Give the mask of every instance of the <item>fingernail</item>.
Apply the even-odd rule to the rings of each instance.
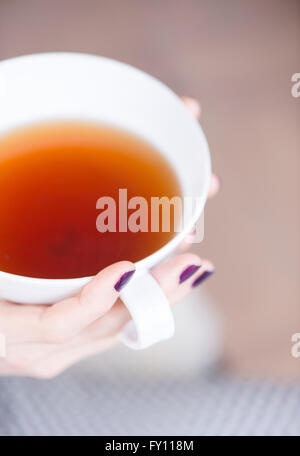
[[[209,277],[215,272],[213,271],[206,271],[193,282],[192,287],[195,287],[199,285],[205,280]]]
[[[130,270],[132,271],[125,272],[120,278],[114,286],[114,287],[117,292],[121,292],[119,291],[124,288],[124,286],[128,283],[132,276],[135,272],[135,270]]]
[[[179,280],[179,284],[183,283],[185,281],[191,277],[201,266],[202,265],[189,265],[180,275]]]
[[[214,174],[213,174],[211,178],[209,193],[210,193],[210,196],[215,196],[220,190],[222,186],[222,181],[220,177]]]

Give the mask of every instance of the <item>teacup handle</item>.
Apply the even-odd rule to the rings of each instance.
[[[133,349],[144,349],[156,343],[170,338],[173,336],[175,328],[174,319],[168,300],[158,283],[149,272],[143,271],[131,280],[122,291],[120,297],[131,315],[132,319],[123,329],[119,335],[119,339],[126,345]]]

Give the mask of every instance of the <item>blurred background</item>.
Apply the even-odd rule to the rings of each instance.
[[[300,332],[300,204],[300,99],[291,96],[292,74],[300,72],[300,2],[296,0],[151,0],[26,0],[0,0],[0,59],[24,54],[49,51],[74,51],[98,54],[127,62],[159,78],[179,94],[198,98],[202,106],[201,122],[210,144],[214,171],[222,178],[221,194],[208,204],[205,213],[205,241],[194,248],[201,256],[212,259],[216,266],[216,275],[205,286],[205,295],[219,314],[222,324],[222,364],[237,383],[236,378],[263,382],[262,391],[268,396],[268,382],[286,388],[278,393],[284,404],[293,396],[292,404],[299,400],[300,360],[291,356],[291,335]],[[216,374],[206,383],[199,379],[200,398],[212,393],[217,401],[236,390],[248,391],[249,403],[254,401],[257,384],[231,383]],[[159,432],[153,423],[161,415],[152,408],[143,422],[141,402],[129,428],[118,433]],[[205,428],[206,415],[202,415],[202,423],[195,430],[173,422],[175,429],[160,427],[170,433],[218,433],[217,428]],[[143,382],[137,387],[145,403],[157,390],[161,403],[166,399],[160,388]],[[251,426],[252,432],[277,433],[268,417],[263,422],[267,428]],[[185,391],[190,389],[194,404],[198,389],[194,384],[185,384]],[[115,428],[103,428],[100,432],[113,433]],[[262,405],[252,414],[252,425]],[[76,384],[79,392],[91,388]],[[129,390],[119,385],[125,395],[130,396]],[[107,413],[111,413],[111,402],[107,401]],[[228,422],[225,413],[219,424]],[[179,398],[183,394],[173,385]],[[239,419],[239,408],[236,412],[236,423]],[[234,407],[234,399],[226,405]],[[285,419],[293,413],[288,409]],[[166,394],[168,384],[163,382]],[[228,433],[239,433],[229,429]]]

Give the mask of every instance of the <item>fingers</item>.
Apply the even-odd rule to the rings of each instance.
[[[182,96],[181,99],[187,108],[195,118],[199,120],[199,119],[201,115],[201,106],[199,102],[195,99],[190,97]],[[209,190],[208,196],[209,198],[213,197],[219,192],[221,184],[221,181],[219,177],[214,174],[212,174]]]
[[[78,346],[65,351],[61,351],[53,354],[47,358],[42,360],[35,365],[29,368],[29,375],[34,377],[43,378],[52,378],[58,375],[73,365],[84,359],[107,350],[119,341],[115,338],[108,338],[106,339],[101,339],[89,344]]]
[[[115,344],[117,340],[116,336],[130,319],[130,315],[122,302],[118,299],[115,306],[100,319],[92,323],[81,335],[76,338],[68,349],[66,353],[53,354],[39,365],[39,369],[46,373],[53,372],[62,371],[67,367],[81,359],[92,355],[102,350]],[[195,254],[189,253],[178,256],[155,268],[152,273],[167,296],[171,304],[174,304],[188,294],[194,287],[199,285],[213,273],[214,268],[211,262],[206,260],[202,260]]]
[[[214,174],[212,174],[208,193],[208,198],[212,198],[217,195],[220,190],[221,186],[221,181],[219,177]],[[178,252],[183,252],[189,249],[191,245],[194,241],[196,233],[195,229],[189,233],[188,234],[183,240],[180,244],[178,248]]]
[[[112,265],[99,272],[95,278],[85,286],[79,295],[64,300],[48,307],[42,306],[31,306],[21,305],[5,302],[0,302],[0,311],[1,315],[0,328],[0,332],[6,336],[7,343],[33,342],[42,343],[60,344],[74,336],[84,328],[103,315],[112,307],[119,295],[120,290],[133,275],[135,268],[132,262],[123,261]]]
[[[221,181],[219,177],[214,174],[212,174],[210,184],[208,193],[208,197],[211,198],[217,195],[220,190],[221,186]]]
[[[193,289],[193,285],[196,279],[204,274],[205,272],[214,270],[212,263],[206,260],[202,260],[199,256],[191,253],[187,253],[178,256],[161,265],[157,266],[153,271],[153,275],[156,279],[167,296],[171,304],[174,304],[182,299]]]
[[[211,272],[215,269],[212,264],[206,260],[201,260],[200,257],[192,253],[187,253],[175,257],[165,263],[158,266],[152,270],[152,274],[159,284],[172,305],[192,291],[194,281],[208,271]],[[85,343],[89,340],[96,340],[100,338],[112,337],[121,331],[124,326],[130,319],[129,313],[119,298],[113,308],[100,319],[93,322],[81,335],[81,343]]]
[[[42,378],[51,378],[57,375],[75,363],[82,359],[92,355],[106,350],[118,342],[117,338],[106,338],[84,344],[79,344],[74,341],[61,345],[50,345],[24,344],[14,345],[10,347],[5,361],[0,361],[0,369],[1,375],[11,375],[26,376]]]
[[[118,297],[121,290],[132,276],[135,270],[134,264],[127,261],[123,261],[112,265],[104,269],[89,283],[85,286],[79,295],[60,302],[48,308],[43,314],[40,321],[41,336],[46,342],[59,343],[69,339],[77,334],[84,328],[108,312],[115,302]]]
[[[181,99],[187,108],[196,119],[199,120],[201,113],[201,106],[199,102],[195,99],[190,97],[182,96]],[[212,173],[208,194],[208,198],[214,197],[219,192],[221,185],[221,181],[219,177]],[[193,232],[190,232],[180,245],[178,249],[179,252],[183,252],[187,250],[190,246],[193,241],[194,236]]]
[[[181,99],[193,116],[197,119],[199,119],[201,115],[201,106],[199,102],[195,99],[190,97],[182,96]]]
[[[189,233],[188,233],[180,244],[177,249],[178,252],[184,252],[189,249],[191,248],[191,243],[192,245],[195,241],[196,233],[196,228],[195,228]]]
[[[0,333],[4,335],[7,344],[33,340],[38,340],[40,331],[38,330],[40,322],[41,315],[45,308],[44,306],[33,306],[17,304],[5,301],[0,301]]]
[[[53,377],[80,360],[109,348],[117,342],[116,336],[130,319],[130,315],[119,298],[109,310],[104,310],[104,314],[81,331],[81,333],[71,338],[64,343],[54,344],[17,344],[9,347],[8,353],[9,369],[17,375],[27,375],[45,378]],[[191,253],[187,253],[176,257],[157,267],[151,272],[160,285],[167,296],[172,305],[182,298],[211,275],[213,271],[213,265],[206,260],[202,260],[198,256]]]
[[[113,265],[101,271],[82,291],[79,295],[62,301],[50,307],[17,305],[12,303],[1,303],[5,311],[1,313],[2,333],[7,337],[7,356],[5,361],[15,372],[23,372],[23,375],[43,360],[55,354],[64,352],[80,342],[76,340],[76,335],[86,326],[90,325],[93,320],[101,317],[111,308],[118,297],[121,289],[132,275],[135,267],[132,263],[124,261]],[[19,331],[14,328],[18,325]]]

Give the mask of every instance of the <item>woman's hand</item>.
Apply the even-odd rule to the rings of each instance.
[[[119,298],[119,293],[134,273],[134,263],[123,261],[112,265],[99,272],[95,278],[85,286],[79,295],[64,300],[50,306],[28,305],[23,305],[0,301],[0,334],[5,342],[6,350],[5,356],[0,358],[0,375],[17,375],[44,378],[50,378],[57,375],[78,361],[92,355],[108,349],[118,341],[117,335],[130,318],[128,311]],[[196,255],[189,253],[184,253],[153,269],[152,274],[159,284],[172,304],[180,300],[192,289],[213,273],[213,266],[210,262],[202,260]],[[200,114],[200,108],[196,101],[189,98],[183,98],[186,105],[197,118]],[[211,197],[219,190],[219,180],[213,175],[210,192]],[[185,249],[188,244],[181,244],[181,250]]]
[[[6,338],[6,356],[0,359],[0,375],[17,375],[50,378],[58,374],[73,364],[82,359],[107,349],[117,342],[117,335],[130,318],[127,310],[119,298],[120,285],[127,286],[123,278],[129,272],[134,271],[134,264],[126,261],[122,261],[105,268],[88,284],[84,288],[79,295],[66,299],[51,306],[13,304],[8,302],[0,302],[0,331]],[[196,255],[187,253],[176,257],[163,264],[156,267],[152,273],[172,304],[181,299],[191,290],[194,284],[200,283],[201,279],[214,271],[211,263],[202,260]]]

